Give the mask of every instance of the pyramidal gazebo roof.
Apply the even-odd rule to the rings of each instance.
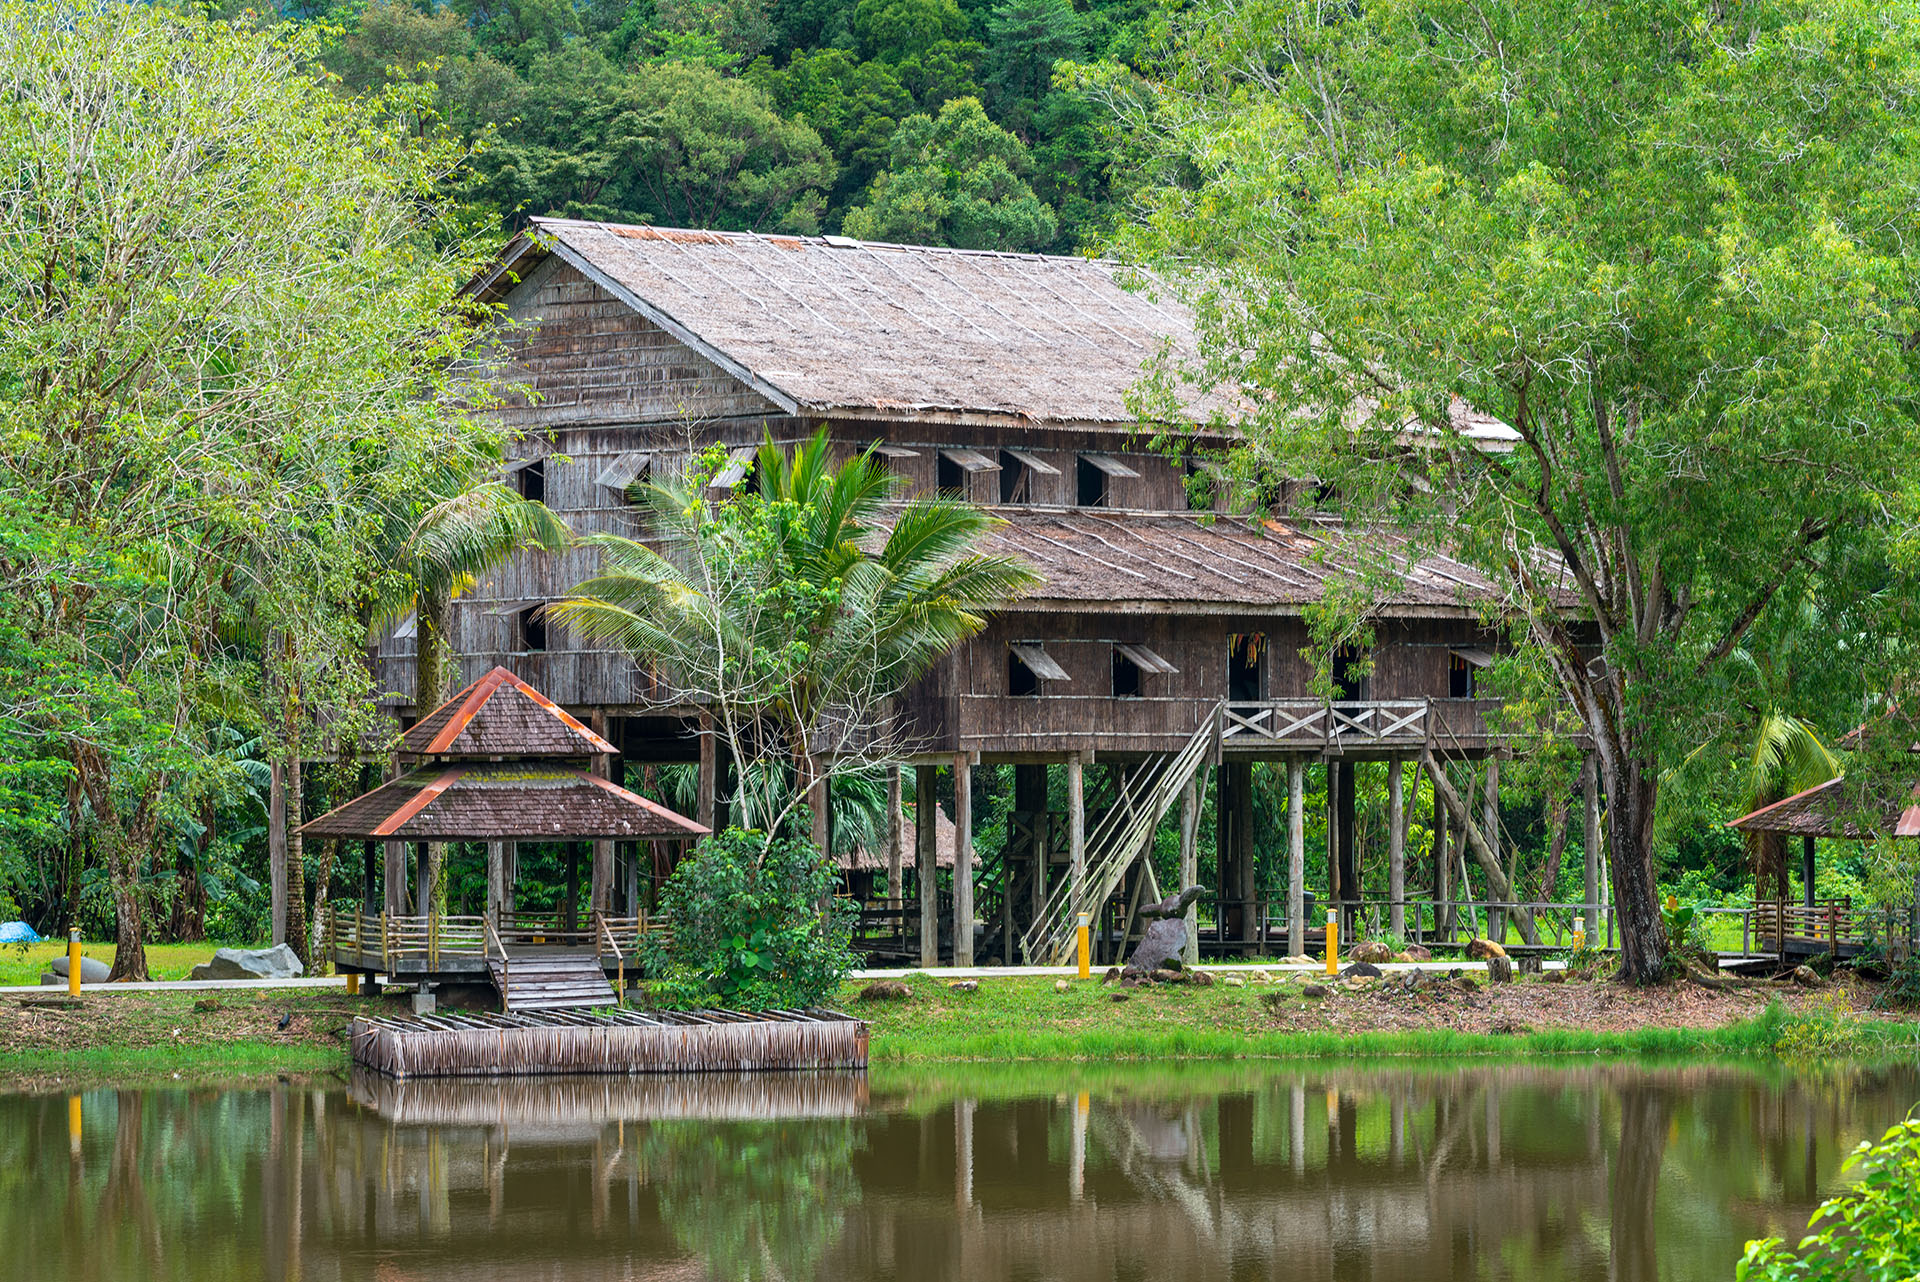
[[[415,841],[498,840],[683,839],[705,835],[709,828],[605,779],[561,763],[536,762],[450,762],[418,768],[301,826],[303,837]]]
[[[1920,837],[1920,783],[1915,784],[1906,803],[1896,800],[1888,804],[1883,814],[1874,818],[1871,827],[1864,832],[1856,816],[1847,813],[1842,777],[1838,777],[1731,821],[1728,825],[1741,831],[1778,832],[1802,836],[1860,838],[1883,834],[1897,838]]]
[[[579,757],[615,753],[618,749],[506,668],[497,666],[404,732],[400,750],[422,756],[481,757]]]

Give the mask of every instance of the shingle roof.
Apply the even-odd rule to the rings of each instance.
[[[401,750],[421,755],[456,756],[543,756],[580,757],[617,752],[616,748],[504,667],[496,667],[410,728],[402,737]]]
[[[929,410],[1008,415],[1029,420],[1132,423],[1123,398],[1164,341],[1191,352],[1194,334],[1190,313],[1176,302],[1121,288],[1117,265],[1093,259],[882,244],[842,238],[727,233],[535,218],[535,238],[601,286],[790,412]],[[517,273],[539,249],[517,241],[502,261]],[[483,297],[502,283],[499,273],[478,283]]]
[[[1844,775],[1731,821],[1729,826],[1743,831],[1784,833],[1803,836],[1860,838],[1884,833],[1898,838],[1920,837],[1920,783],[1916,783],[1910,797],[1911,804],[1893,803],[1870,832],[1864,833],[1852,818],[1841,819],[1847,804],[1842,789]]]
[[[990,551],[1016,554],[1031,565],[1044,581],[1026,594],[1021,604],[1056,602],[1147,603],[1262,608],[1298,608],[1322,599],[1330,582],[1340,582],[1353,571],[1355,556],[1341,549],[1361,539],[1392,549],[1402,546],[1397,535],[1384,531],[1352,532],[1338,526],[1271,520],[1255,524],[1241,518],[1223,517],[1209,521],[1196,514],[1150,514],[1072,510],[1000,508],[1006,522],[989,534]],[[1397,607],[1463,608],[1496,596],[1497,586],[1478,570],[1443,555],[1430,555],[1414,561],[1382,602]]]
[[[403,841],[676,838],[704,835],[710,830],[668,808],[582,770],[548,763],[453,763],[425,767],[391,781],[303,825],[300,831],[307,837],[390,839]]]

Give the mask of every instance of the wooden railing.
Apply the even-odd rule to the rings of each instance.
[[[486,959],[488,945],[485,919],[480,916],[431,915],[386,915],[383,919],[383,958],[387,964],[405,960],[424,960],[431,969],[437,967],[443,958]]]
[[[585,926],[566,928],[559,914],[509,913],[501,912],[497,931],[504,943],[524,945],[596,945],[597,930],[590,917]]]
[[[1499,705],[1497,701],[1468,699],[1342,700],[1292,698],[1252,701],[1233,701],[1226,704],[1221,737],[1225,747],[1271,746],[1328,749],[1386,746],[1416,747],[1434,744],[1436,736],[1476,738],[1485,737],[1485,712]]]

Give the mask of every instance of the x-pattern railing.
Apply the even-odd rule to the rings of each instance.
[[[1223,740],[1325,745],[1391,742],[1425,743],[1432,702],[1425,700],[1383,701],[1331,701],[1306,698],[1227,703],[1223,723]]]

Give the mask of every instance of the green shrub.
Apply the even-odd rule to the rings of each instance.
[[[809,841],[734,828],[705,839],[676,869],[662,889],[660,907],[668,929],[645,937],[639,954],[649,976],[649,997],[659,1006],[724,1006],[742,1009],[801,1008],[825,1003],[859,961],[849,944],[855,910],[851,903],[833,897],[834,867]]]
[[[1874,1001],[1874,1008],[1886,1010],[1920,1011],[1920,955],[1909,954],[1902,962],[1892,968],[1887,983]]]
[[[1860,1172],[1856,1184],[1821,1205],[1809,1224],[1809,1234],[1792,1250],[1779,1238],[1750,1241],[1736,1271],[1737,1282],[1905,1282],[1920,1276],[1920,1121],[1911,1117],[1889,1129],[1878,1143],[1862,1143],[1848,1159],[1844,1170]]]

